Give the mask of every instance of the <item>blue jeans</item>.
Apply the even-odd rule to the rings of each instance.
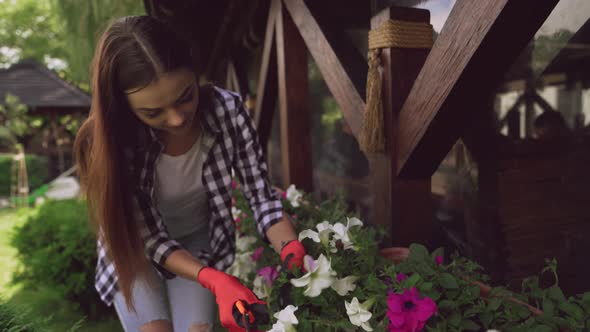
[[[115,296],[114,305],[119,318],[126,332],[137,332],[142,325],[158,320],[166,320],[172,323],[174,332],[187,332],[192,325],[206,323],[212,327],[215,321],[216,309],[215,297],[209,290],[204,288],[197,282],[178,277],[169,280],[165,280],[158,276],[154,268],[154,278],[157,282],[150,286],[143,280],[136,280],[132,292],[136,313],[130,312],[127,308],[124,298],[119,291]],[[194,255],[203,248],[209,248],[207,228],[180,238],[176,239],[183,247]]]

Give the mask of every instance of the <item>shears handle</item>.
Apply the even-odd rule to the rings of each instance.
[[[234,303],[232,313],[235,321],[240,327],[245,328],[247,332],[253,331],[254,328],[258,325],[266,324],[270,321],[266,306],[265,304],[256,303],[252,304],[249,304],[245,301],[239,300]]]

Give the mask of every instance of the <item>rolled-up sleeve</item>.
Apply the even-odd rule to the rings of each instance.
[[[265,241],[269,241],[266,235],[267,230],[282,219],[282,205],[276,194],[272,189],[268,180],[267,173],[267,168],[262,150],[259,144],[258,137],[252,120],[240,99],[236,97],[236,110],[237,114],[236,123],[237,142],[234,168],[239,179],[242,185],[242,190],[249,203],[257,223],[257,230]]]

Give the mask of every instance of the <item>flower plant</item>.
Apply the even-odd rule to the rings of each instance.
[[[478,264],[457,254],[446,255],[441,248],[430,252],[422,244],[411,244],[408,258],[396,263],[380,255],[378,244],[385,232],[365,224],[355,214],[349,214],[342,194],[323,202],[315,202],[312,197],[291,186],[281,195],[284,210],[293,222],[308,255],[304,258],[305,274],[296,268],[289,270],[282,266],[278,256],[269,245],[256,235],[257,229],[253,216],[237,183],[234,192],[234,214],[237,230],[237,246],[236,261],[229,271],[239,278],[266,302],[271,317],[271,324],[259,328],[272,332],[295,331],[471,331],[575,331],[590,330],[590,292],[567,298],[558,286],[557,263],[553,258],[542,272],[554,275],[555,283],[549,287],[541,288],[538,277],[525,278],[520,292],[514,292],[505,287],[484,287],[489,278]]]

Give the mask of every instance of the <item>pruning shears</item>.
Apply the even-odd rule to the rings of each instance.
[[[268,314],[266,305],[258,303],[253,304],[249,304],[245,301],[239,300],[234,303],[232,313],[235,321],[240,327],[245,328],[247,332],[253,332],[256,326],[268,323],[270,319]]]

